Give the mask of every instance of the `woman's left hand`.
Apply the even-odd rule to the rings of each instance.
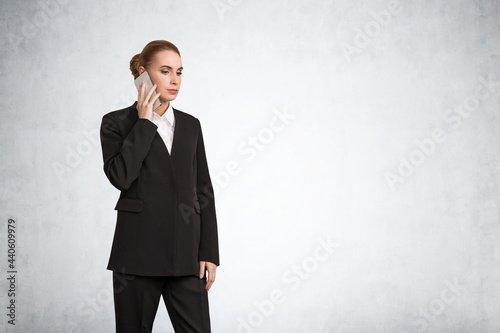
[[[200,261],[200,271],[199,273],[200,279],[203,278],[206,269],[208,273],[207,278],[206,290],[208,293],[208,291],[212,285],[215,279],[217,266],[214,263],[206,261]]]

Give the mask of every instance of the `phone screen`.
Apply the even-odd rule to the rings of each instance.
[[[138,91],[140,88],[140,84],[144,81],[146,85],[145,90],[146,95],[147,93],[150,89],[151,89],[153,85],[147,71],[144,71],[141,75],[134,80],[135,85]],[[161,107],[161,103],[159,99],[157,99],[154,104],[153,107],[153,111],[155,111],[160,105]],[[153,95],[156,94],[156,90],[155,90]]]

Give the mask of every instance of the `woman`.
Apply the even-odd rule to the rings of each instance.
[[[144,83],[140,86],[137,101],[129,107],[106,114],[102,119],[101,138],[105,173],[111,184],[121,191],[116,207],[117,221],[108,267],[113,273],[113,279],[116,327],[116,332],[151,332],[160,297],[162,295],[175,332],[210,332],[210,324],[207,293],[214,281],[219,259],[217,227],[213,190],[208,169],[200,123],[198,119],[172,107],[171,102],[176,98],[180,88],[183,67],[178,48],[168,41],[158,40],[147,44],[142,51],[131,59],[130,68],[135,79],[146,70],[155,85],[147,92]],[[158,98],[162,105],[153,112],[153,105]]]

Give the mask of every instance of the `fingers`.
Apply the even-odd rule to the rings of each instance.
[[[208,292],[215,280],[217,266],[213,263],[204,261],[200,261],[200,267],[199,276],[201,280],[204,277],[205,269],[207,270],[207,278],[205,290]]]
[[[153,85],[147,93],[146,94],[145,88],[146,90],[146,85],[144,81],[143,81],[140,86],[138,92],[138,104],[142,106],[147,106],[147,104],[152,104],[160,97],[158,96],[162,93],[156,93],[153,97],[152,95],[154,92],[157,86],[156,84]]]
[[[143,96],[144,96],[145,86],[145,82],[143,81],[140,86],[138,92],[138,100],[139,104],[143,105],[142,104]]]
[[[200,261],[200,266],[199,277],[200,279],[203,278],[204,273],[205,269],[205,263],[204,261]]]
[[[147,104],[149,104],[153,105],[154,101],[155,100],[151,100],[152,95],[156,88],[157,87],[155,83],[148,92],[144,101],[143,102],[147,101]]]
[[[217,266],[215,264],[211,263],[207,263],[206,267],[207,267],[208,274],[207,278],[206,291],[208,292],[215,280],[216,274],[216,270]]]
[[[154,104],[159,97],[160,97],[161,93],[156,93],[155,96],[154,95],[151,101],[152,104],[154,105]]]
[[[157,93],[153,96],[152,96],[157,86],[155,83],[146,94],[146,85],[144,80],[139,87],[138,96],[138,102],[137,106],[139,118],[143,118],[152,119],[152,111],[154,103],[159,99],[161,93]]]

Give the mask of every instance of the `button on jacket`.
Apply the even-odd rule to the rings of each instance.
[[[104,172],[112,185],[121,191],[119,199],[115,207],[117,214],[116,227],[107,269],[129,274],[151,276],[199,275],[199,261],[209,261],[219,266],[219,257],[217,227],[213,189],[208,168],[200,123],[197,118],[174,108],[175,130],[170,154],[157,129],[157,125],[148,119],[138,119],[137,100],[132,106],[103,115],[100,133],[104,164]]]

